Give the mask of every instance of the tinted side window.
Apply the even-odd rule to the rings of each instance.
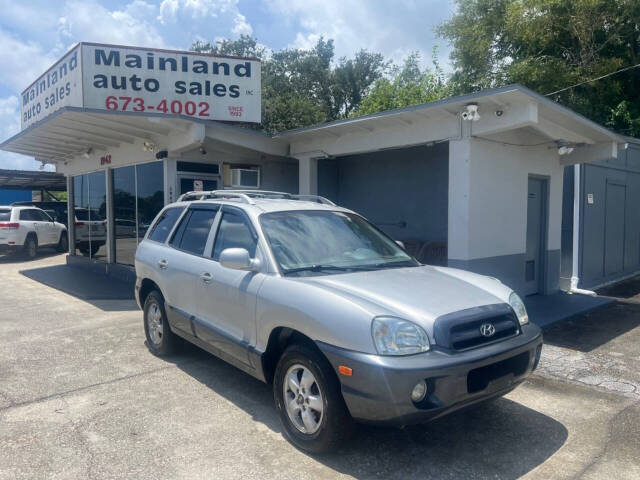
[[[193,209],[189,214],[184,217],[172,241],[173,245],[185,251],[199,255],[203,254],[209,232],[217,211],[209,209],[204,210]]]
[[[213,255],[213,260],[218,260],[222,251],[227,248],[243,248],[247,250],[252,258],[254,257],[257,243],[257,238],[254,234],[247,220],[244,216],[230,212],[224,212],[216,237]]]
[[[170,232],[183,210],[182,208],[172,208],[165,210],[156,223],[149,237],[152,240],[163,243],[167,238]]]
[[[0,221],[7,221],[11,219],[11,210],[7,209],[5,210],[0,210]]]
[[[34,213],[38,221],[51,222],[52,220],[46,212],[35,210]]]
[[[33,215],[33,210],[21,210],[19,215],[19,219],[23,221],[35,221],[39,220]]]

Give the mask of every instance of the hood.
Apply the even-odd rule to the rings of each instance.
[[[375,315],[393,315],[411,320],[430,330],[435,319],[442,315],[474,307],[507,302],[511,290],[495,279],[455,269],[426,266],[416,267],[386,269],[374,271],[306,277],[299,280],[348,298],[357,303]]]

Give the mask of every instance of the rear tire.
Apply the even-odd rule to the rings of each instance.
[[[318,351],[304,344],[293,344],[287,348],[280,358],[275,372],[273,384],[274,398],[286,438],[297,447],[308,452],[321,453],[335,450],[349,438],[353,432],[354,423],[348,411],[341,393],[339,380],[330,364]]]
[[[66,232],[62,232],[60,236],[60,238],[59,242],[57,246],[57,251],[60,252],[67,252],[69,248],[68,241],[68,236]]]
[[[33,234],[27,236],[24,246],[24,253],[26,257],[30,260],[36,258],[38,251],[37,240]]]
[[[143,310],[144,328],[147,346],[153,355],[162,356],[169,355],[175,351],[176,347],[177,339],[171,330],[168,322],[164,305],[164,299],[162,295],[157,289],[148,294],[145,300]]]

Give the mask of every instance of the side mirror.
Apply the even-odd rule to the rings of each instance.
[[[222,251],[220,255],[219,261],[222,266],[235,270],[252,271],[257,271],[260,267],[260,260],[256,258],[252,259],[246,249],[242,248],[227,248]]]
[[[404,250],[406,250],[405,246],[403,242],[399,240],[397,240],[394,242]]]

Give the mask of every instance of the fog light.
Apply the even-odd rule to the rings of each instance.
[[[427,386],[425,382],[421,381],[415,385],[411,393],[411,397],[412,401],[417,403],[418,402],[422,401],[425,397],[427,393]]]

